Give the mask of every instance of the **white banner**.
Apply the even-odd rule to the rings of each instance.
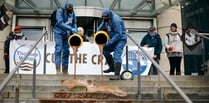
[[[80,48],[78,48],[77,57],[76,70],[76,74],[86,74],[90,75],[101,74],[101,65],[99,63],[99,49],[97,45],[93,43],[88,42],[84,42]],[[47,51],[46,68],[47,74],[54,74],[56,73],[54,61],[54,44],[52,42],[48,42],[50,43],[47,43]],[[70,47],[69,65],[68,73],[70,74],[74,74],[74,60],[73,51]],[[106,65],[105,64],[105,59],[103,59],[103,68],[105,69],[109,67]]]
[[[101,65],[99,61],[99,50],[98,46],[94,43],[86,42],[85,41],[79,49],[78,50],[77,55],[76,74],[79,75],[100,75],[101,73]],[[33,70],[33,65],[34,57],[36,60],[36,73],[39,74],[44,74],[44,44],[42,41],[37,47],[29,56],[20,67],[19,73],[24,74],[32,74]],[[135,46],[128,45],[128,49],[129,48],[128,52],[129,56],[128,61],[129,65],[128,66],[130,71],[131,71],[136,75],[138,74],[137,69],[137,63],[138,58],[140,59],[140,63],[141,65],[140,69],[141,75],[147,75],[149,71],[151,64],[151,63],[145,55]],[[17,40],[19,41],[13,40],[10,44],[10,70],[12,70],[17,64],[26,54],[35,42],[27,40],[25,41]],[[46,45],[46,66],[45,71],[46,69],[46,74],[56,74],[56,71],[54,61],[54,43],[52,42],[47,42]],[[70,74],[74,74],[74,58],[72,49],[70,47],[69,66],[68,73]],[[126,70],[126,60],[125,47],[124,50],[122,57],[123,61],[122,63],[121,72],[125,70]],[[150,49],[145,49],[148,53],[153,55],[154,51],[153,47]],[[108,65],[105,63],[105,59],[103,59],[103,70],[108,69]],[[103,75],[113,75],[114,73],[106,73]]]
[[[42,74],[43,72],[43,57],[44,47],[43,43],[40,43],[32,52],[26,59],[20,67],[19,69],[19,73],[26,74],[32,74],[33,72],[33,67],[34,57],[36,60],[36,73],[38,74]],[[11,41],[10,42],[10,72],[14,67],[15,69],[15,67],[21,60],[22,59],[24,58],[29,50],[35,42],[34,41],[18,40],[13,40]]]

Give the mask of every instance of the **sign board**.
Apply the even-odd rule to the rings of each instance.
[[[19,73],[22,74],[32,74],[33,70],[32,71],[34,64],[34,59],[36,59],[36,73],[39,74],[44,74],[44,60],[46,65],[46,74],[56,74],[56,71],[54,61],[54,46],[55,48],[54,42],[46,42],[46,59],[45,61],[44,59],[44,43],[40,42],[36,48],[32,52],[20,67],[19,69]],[[94,43],[86,42],[84,42],[82,46],[78,49],[77,55],[76,72],[77,75],[100,75],[101,73],[101,65],[99,59],[99,50],[98,46]],[[35,42],[36,41],[22,40],[12,40],[10,44],[10,65],[11,71],[15,67],[26,54]],[[137,70],[137,66],[138,58],[139,58],[141,66],[140,69],[142,70],[140,71],[141,75],[147,75],[149,71],[151,64],[151,63],[148,59],[137,47],[138,46],[131,46],[130,44],[129,48],[128,53],[132,55],[134,57],[130,57],[128,61],[129,65],[129,70],[133,72],[136,76],[138,74]],[[68,71],[69,75],[74,73],[74,63],[75,63],[72,50],[70,47],[69,64]],[[126,70],[126,58],[125,47],[124,50],[122,57],[123,62],[122,60],[121,72],[125,70]],[[105,59],[103,59],[103,70],[108,69],[108,65],[106,63]],[[150,53],[147,54],[153,54],[154,52],[153,48],[150,48],[145,50]],[[106,75],[112,75],[115,73],[109,73],[107,74],[103,74]]]

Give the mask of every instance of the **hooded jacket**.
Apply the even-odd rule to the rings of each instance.
[[[110,39],[106,45],[109,46],[107,45],[111,45],[113,44],[119,40],[124,40],[124,42],[127,38],[126,33],[126,29],[124,23],[120,17],[119,16],[108,9],[103,9],[102,14],[107,14],[111,19],[111,21],[109,22],[105,22],[104,18],[103,18],[101,23],[98,28],[97,31],[102,30],[103,30],[107,31],[108,35],[109,33]]]
[[[72,1],[70,0],[66,0],[64,7],[65,8],[62,8],[58,9],[56,14],[57,24],[55,26],[55,31],[57,32],[61,31],[59,32],[66,31],[71,31],[72,28],[75,28],[77,31],[77,21],[74,11],[74,9],[71,13],[67,14],[66,12],[69,5],[73,5]]]
[[[9,55],[9,51],[10,43],[11,40],[27,40],[27,38],[24,34],[20,35],[19,36],[14,33],[15,32],[10,32],[6,39],[4,43],[4,54],[5,52],[8,56]]]

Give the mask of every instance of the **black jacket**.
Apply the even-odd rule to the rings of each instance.
[[[154,54],[158,56],[156,57],[160,59],[160,55],[163,47],[162,46],[162,41],[160,36],[157,32],[156,34],[152,39],[152,37],[149,33],[145,35],[142,40],[140,44],[141,46],[148,45],[150,47],[154,47]]]
[[[11,31],[8,36],[7,37],[7,38],[4,43],[4,54],[10,55],[9,54],[10,40],[22,40],[22,39],[26,40],[27,39],[25,35],[24,34],[20,36],[14,35],[13,31],[12,33]]]

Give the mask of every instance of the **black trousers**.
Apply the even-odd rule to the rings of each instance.
[[[149,75],[158,75],[158,69],[152,64],[150,68],[150,70],[148,74]],[[153,59],[159,64],[160,59],[156,58],[157,59]]]
[[[6,56],[5,59],[5,72],[3,73],[9,73],[10,69],[9,71],[9,56]]]
[[[174,75],[176,71],[176,75],[181,75],[181,61],[182,57],[168,57],[170,65],[170,75]]]

